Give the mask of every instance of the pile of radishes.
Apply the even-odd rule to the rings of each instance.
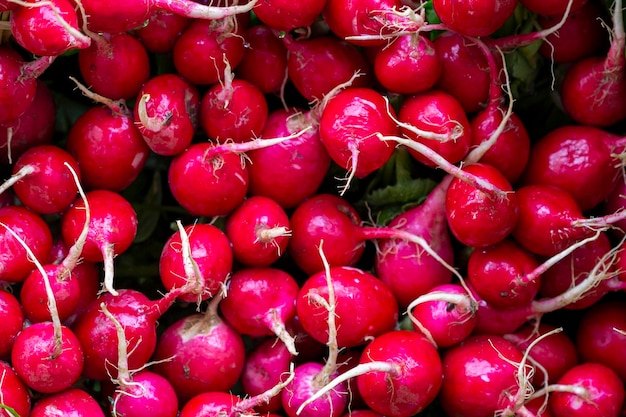
[[[0,416],[239,417],[412,417],[615,417],[626,415],[626,232],[626,39],[621,0],[480,0],[251,0],[210,2],[198,0],[0,0],[0,300]]]

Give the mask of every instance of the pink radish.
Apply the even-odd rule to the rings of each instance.
[[[249,45],[245,52],[242,60],[237,68],[237,73],[240,78],[248,81],[255,85],[264,93],[275,93],[279,92],[286,81],[287,73],[287,50],[283,43],[279,38],[275,36],[274,31],[266,25],[261,24],[252,26],[244,31],[244,37]],[[264,71],[258,71],[258,68],[264,68]]]
[[[256,14],[260,21],[273,29],[288,32],[297,28],[306,28],[312,25],[318,17],[326,5],[326,0],[311,0],[300,2],[296,4],[287,0],[265,0],[259,2],[254,9],[254,13]]]
[[[15,338],[22,329],[24,325],[25,317],[18,299],[11,293],[4,290],[0,290],[0,320],[3,324],[2,328],[0,328],[0,360],[4,360],[9,358]]]
[[[30,412],[30,417],[52,417],[61,413],[62,415],[76,417],[105,417],[104,413],[100,405],[92,396],[85,391],[79,388],[70,388],[64,391],[46,396],[40,399],[35,403]]]
[[[8,413],[11,411],[15,413],[19,416],[28,416],[31,408],[31,397],[27,387],[24,383],[11,367],[10,363],[0,360],[0,410],[4,410],[3,413]]]
[[[434,9],[441,21],[453,31],[463,35],[480,37],[491,35],[504,24],[507,19],[512,15],[518,3],[518,0],[493,0],[478,4],[467,1],[434,0],[433,5]]]
[[[166,10],[158,10],[150,14],[147,24],[134,30],[134,33],[149,52],[159,54],[163,54],[171,52],[176,40],[185,29],[191,23],[192,19]]]

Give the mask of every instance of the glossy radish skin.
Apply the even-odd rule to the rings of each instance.
[[[248,27],[244,32],[244,36],[249,46],[246,50],[242,60],[237,68],[237,73],[240,78],[248,81],[255,85],[264,93],[274,93],[279,91],[286,77],[287,65],[287,50],[284,44],[280,39],[276,37],[272,29],[266,25],[261,24]],[[258,71],[258,68],[264,68],[264,71]]]
[[[178,203],[192,215],[209,217],[224,216],[228,214],[243,202],[248,190],[249,177],[247,166],[243,166],[240,156],[234,153],[229,153],[208,160],[204,155],[207,150],[214,146],[207,142],[194,144],[172,160],[168,172],[168,182],[171,192]]]
[[[0,330],[0,360],[5,360],[9,358],[15,338],[22,329],[24,324],[25,317],[19,300],[11,293],[4,290],[0,290],[0,322],[4,323]]]
[[[17,52],[7,46],[1,46],[0,52],[0,124],[6,123],[21,116],[26,111],[33,101],[35,97],[37,88],[37,82],[33,79],[25,79],[21,82],[17,82],[22,78],[22,69],[25,64],[25,62]]]
[[[440,390],[443,376],[440,356],[436,348],[425,338],[421,334],[406,330],[396,330],[380,335],[367,345],[361,355],[360,363],[365,364],[376,361],[386,362],[392,364],[395,370],[390,373],[376,371],[368,372],[357,376],[357,384],[361,395],[368,406],[373,410],[390,417],[408,417],[419,413],[434,401]]]
[[[68,327],[62,326],[61,331],[61,352],[56,351],[58,347],[52,322],[42,322],[31,325],[22,330],[16,338],[11,355],[11,360],[16,372],[29,388],[42,393],[51,393],[60,392],[72,386],[79,378],[83,369],[84,357],[81,345],[77,337]]]
[[[464,170],[475,175],[492,184],[500,190],[505,192],[506,196],[498,196],[490,195],[457,178],[451,181],[446,194],[446,215],[451,232],[460,242],[468,246],[477,247],[485,247],[499,243],[510,234],[516,225],[518,217],[518,204],[513,188],[506,178],[497,169],[490,165],[478,163],[465,166]]]
[[[19,376],[14,371],[10,363],[2,360],[0,360],[0,378],[2,382],[0,385],[0,404],[12,408],[20,416],[28,416],[31,408],[31,397],[27,387]]]
[[[625,398],[623,382],[615,372],[604,365],[593,363],[583,363],[571,368],[558,380],[558,384],[567,385],[572,385],[582,388],[586,394],[586,398],[582,398],[575,393],[563,392],[555,392],[550,395],[549,402],[550,409],[555,417],[577,416],[594,417],[618,417],[621,413]]]
[[[370,338],[378,336],[393,329],[398,319],[398,306],[396,301],[388,287],[374,276],[357,268],[349,267],[331,267],[330,269],[336,300],[337,343],[339,347],[351,347],[365,344]],[[327,315],[323,306],[316,303],[311,299],[311,294],[317,294],[328,299],[328,288],[325,271],[321,271],[309,277],[301,287],[296,302],[297,314],[303,327],[313,338],[322,343],[328,341],[328,332]]]
[[[479,3],[468,1],[435,0],[433,3],[434,10],[443,23],[459,34],[478,37],[491,35],[505,23],[508,18],[512,15],[518,3],[517,0],[492,0]]]
[[[116,391],[112,400],[111,411],[114,415],[133,417],[151,416],[156,417],[176,417],[178,413],[178,402],[176,394],[169,381],[158,374],[150,371],[143,370],[132,375],[132,383],[128,386]]]
[[[141,87],[150,77],[151,73],[150,62],[147,51],[141,42],[131,35],[126,33],[110,34],[106,33],[94,39],[89,47],[80,51],[78,55],[79,70],[86,84],[90,86],[91,90],[96,93],[112,100],[122,99],[127,100],[135,99]]]
[[[70,388],[66,390],[55,394],[48,395],[38,400],[33,406],[30,412],[30,417],[52,417],[59,414],[69,417],[105,417],[101,407],[91,394],[79,388]]]
[[[240,401],[240,398],[233,394],[226,392],[213,391],[209,392],[204,392],[195,396],[188,401],[180,410],[179,417],[213,417],[218,416],[221,414],[227,415],[232,412],[233,408]]]
[[[157,10],[151,14],[146,25],[136,29],[134,33],[149,52],[156,53],[167,53],[171,52],[176,40],[185,29],[191,23],[192,19],[166,10]]]
[[[75,313],[82,295],[80,290],[80,286],[78,281],[72,277],[72,273],[66,267],[59,265],[49,264],[42,267],[48,276],[55,299],[59,319],[63,322]],[[47,294],[45,282],[39,270],[36,269],[30,274],[23,283],[20,293],[20,300],[24,310],[24,314],[31,323],[35,323],[52,320],[48,304]]]
[[[326,0],[309,0],[296,3],[287,0],[261,0],[254,9],[254,12],[262,22],[273,29],[288,32],[297,28],[305,28],[312,25],[318,17],[326,5]]]

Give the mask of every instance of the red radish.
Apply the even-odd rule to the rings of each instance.
[[[226,153],[217,157],[209,158],[205,155],[216,145],[206,142],[193,144],[173,159],[169,167],[168,180],[170,190],[177,202],[192,215],[210,217],[227,215],[244,201],[248,189],[248,170],[236,153]]]
[[[245,142],[251,140],[261,134],[268,117],[268,106],[264,94],[253,84],[242,79],[235,78],[228,64],[224,73],[224,78],[219,84],[215,84],[204,93],[199,104],[199,124],[210,139],[222,142],[229,140],[236,142]]]
[[[602,300],[584,311],[576,329],[575,338],[576,347],[582,362],[595,362],[603,364],[609,367],[619,375],[623,381],[626,381],[626,367],[619,354],[626,345],[626,336],[623,332],[626,328],[626,308],[619,300]]]
[[[288,0],[264,0],[258,2],[254,9],[254,13],[258,17],[260,21],[273,29],[288,32],[297,28],[306,28],[312,25],[318,17],[326,5],[326,0],[311,0],[295,3]]]
[[[61,55],[70,50],[87,48],[92,40],[78,29],[78,16],[69,0],[48,0],[44,2],[37,2],[33,0],[18,1],[10,0],[20,5],[11,12],[10,18],[11,24],[11,31],[18,44],[33,54],[43,56],[56,56]]]
[[[37,85],[35,97],[33,101],[24,113],[19,117],[0,126],[0,148],[6,148],[6,152],[3,151],[0,159],[0,163],[5,164],[11,164],[28,149],[35,146],[52,143],[56,118],[56,105],[51,92],[43,81],[37,79]]]
[[[575,392],[559,391],[553,392],[549,398],[550,409],[555,417],[576,417],[580,416],[591,417],[618,417],[621,413],[625,396],[623,382],[615,372],[604,365],[596,363],[583,363],[569,369],[556,383],[560,386],[572,386],[583,391],[581,395]]]
[[[467,36],[481,37],[490,35],[500,28],[513,13],[518,3],[518,0],[493,0],[478,4],[467,1],[434,0],[433,7],[437,15],[445,25],[455,32]]]
[[[297,355],[293,336],[287,331],[285,323],[289,322],[296,314],[296,298],[300,289],[297,281],[289,274],[281,269],[259,267],[261,268],[243,268],[236,271],[231,275],[228,285],[228,297],[221,302],[220,309],[225,318],[239,333],[253,337],[269,336],[273,334],[279,337],[293,355]]]
[[[255,85],[264,93],[277,93],[286,81],[287,73],[287,50],[283,43],[279,38],[275,36],[273,29],[263,24],[259,24],[246,29],[243,35],[248,45],[245,52],[242,60],[237,68],[237,74],[240,78],[248,81]],[[258,68],[263,68],[263,71],[258,71]]]
[[[105,417],[101,407],[95,399],[87,392],[79,388],[70,388],[64,391],[46,396],[40,399],[35,403],[30,412],[30,417],[53,417],[60,414],[65,416],[78,417]]]
[[[78,54],[79,71],[86,83],[96,93],[112,100],[122,99],[127,100],[134,99],[142,86],[150,78],[150,64],[148,54],[141,42],[128,33],[120,33],[110,34],[106,33],[101,35],[92,35],[92,41],[89,47],[81,50]]]
[[[224,295],[220,292],[216,294],[209,304],[205,313],[189,315],[180,319],[172,324],[162,333],[157,342],[154,358],[157,362],[154,367],[155,371],[170,381],[182,403],[203,392],[218,391],[225,392],[233,388],[240,376],[243,369],[245,357],[245,350],[242,337],[236,330],[218,315],[218,306]],[[206,371],[211,368],[211,372]]]
[[[383,96],[373,89],[353,87],[349,88],[332,95],[327,103],[323,105],[319,126],[320,139],[332,159],[341,167],[348,171],[345,185],[341,187],[342,193],[347,190],[353,177],[363,178],[381,167],[389,159],[395,148],[379,140],[375,134],[390,135],[395,135],[399,132],[394,119],[395,112]]]
[[[384,417],[383,415],[371,410],[353,410],[348,413],[349,414],[344,414],[344,416],[342,417]]]
[[[12,410],[19,416],[28,416],[31,408],[31,397],[27,387],[24,383],[11,367],[10,363],[0,360],[0,410],[8,413],[8,410]]]
[[[616,0],[613,11],[613,33],[611,45],[606,57],[594,56],[582,60],[576,63],[566,72],[561,88],[561,100],[566,111],[575,121],[581,124],[596,126],[610,126],[626,118],[626,104],[622,98],[626,93],[626,78],[624,74],[626,63],[625,51],[626,37],[622,15],[622,0]]]
[[[477,307],[475,301],[469,297],[466,289],[460,284],[452,283],[435,286],[428,292],[417,298],[409,304],[406,310],[415,330],[424,334],[435,347],[447,348],[462,342],[473,332],[477,320],[475,313]]]
[[[538,15],[560,17],[567,13],[569,0],[556,0],[547,2],[543,2],[535,0],[520,0],[520,3],[528,10]],[[571,5],[571,12],[574,12],[578,10],[587,3],[587,0],[574,0]]]
[[[156,10],[150,14],[147,24],[136,29],[134,33],[148,51],[157,54],[165,54],[171,52],[176,40],[191,22],[192,19],[166,10]]]
[[[4,224],[9,227],[0,233],[0,252],[12,255],[0,261],[0,282],[23,282],[34,268],[28,254],[25,249],[8,230],[15,232],[26,244],[34,254],[34,258],[42,262],[48,258],[52,247],[52,234],[48,225],[42,217],[21,206],[0,207],[0,223]]]
[[[283,208],[276,202],[270,198],[262,196],[250,196],[226,218],[224,230],[231,244],[235,260],[245,265],[258,267],[269,266],[279,259],[287,249],[291,234],[289,218]]]
[[[294,40],[287,34],[283,39],[288,51],[288,76],[298,92],[308,101],[312,102],[321,100],[337,86],[347,82],[357,73],[362,74],[349,85],[352,87],[371,87],[372,81],[367,63],[361,52],[352,45],[331,35],[321,36],[313,38]]]
[[[92,262],[104,262],[104,289],[116,296],[117,292],[113,287],[114,266],[113,261],[114,257],[126,251],[132,243],[136,235],[137,229],[137,215],[131,203],[118,193],[106,190],[93,190],[86,193],[86,199],[91,209],[88,235],[81,253],[85,260]],[[65,212],[61,220],[61,232],[65,243],[69,246],[73,245],[82,232],[85,222],[85,202],[81,199]]]
[[[434,46],[433,42],[423,35],[415,33],[399,36],[390,44],[381,48],[376,54],[374,62],[374,71],[376,78],[384,88],[393,93],[409,95],[426,91],[435,85],[441,74],[443,65]]]
[[[304,329],[298,316],[296,315],[288,324],[288,331],[294,336],[296,348],[298,355],[295,359],[297,364],[316,361],[326,353],[327,348],[326,343],[320,342],[316,340]]]
[[[84,7],[89,29],[95,32],[114,33],[130,31],[143,25],[156,10],[165,10],[191,18],[214,20],[241,13],[246,13],[254,7],[256,1],[251,1],[246,4],[222,7],[214,6],[208,6],[184,0],[161,0],[154,2],[139,1],[133,4],[129,4],[124,1],[109,2],[105,4],[95,0],[80,1]]]
[[[603,213],[616,213],[622,210],[626,205],[626,183],[625,178],[620,174],[617,179],[617,184],[611,193],[602,204],[601,208]],[[626,229],[626,222],[624,219],[613,224],[614,227],[609,232],[615,235],[622,236]]]
[[[19,300],[11,293],[4,290],[0,290],[0,322],[4,323],[0,330],[0,360],[4,360],[9,358],[15,338],[22,329],[24,325],[24,320],[25,318]]]
[[[150,78],[142,87],[137,97],[134,108],[134,117],[138,128],[144,139],[152,151],[159,155],[170,156],[179,154],[189,146],[196,131],[198,107],[200,97],[197,88],[188,81],[176,74],[162,74]]]
[[[214,20],[194,19],[175,42],[172,53],[174,65],[178,74],[184,77],[192,83],[198,85],[209,85],[218,82],[224,73],[228,64],[234,71],[242,59],[245,51],[244,40],[242,36],[242,30],[233,16],[222,19]]]

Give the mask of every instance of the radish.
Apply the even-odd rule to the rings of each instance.
[[[48,395],[38,400],[31,409],[29,417],[52,417],[59,414],[67,416],[78,417],[104,417],[105,415],[97,401],[89,394],[85,391],[79,388],[70,388],[66,390],[55,394]]]
[[[238,380],[244,367],[245,349],[242,336],[229,324],[218,316],[218,306],[225,294],[218,292],[211,300],[205,313],[188,315],[176,321],[163,331],[157,342],[154,358],[156,362],[153,370],[170,381],[181,403],[186,402],[191,398],[204,392],[231,390]]]
[[[33,0],[9,0],[19,5],[10,14],[11,32],[18,44],[33,54],[43,56],[58,56],[74,49],[83,49],[89,47],[92,40],[78,29],[78,17],[70,1],[66,0],[47,0],[43,2],[37,2]]]
[[[0,410],[3,410],[3,414],[10,415],[10,412],[14,412],[19,416],[28,416],[31,408],[31,397],[27,387],[16,373],[8,362],[0,360]]]
[[[207,6],[197,3],[183,0],[150,2],[140,1],[128,5],[124,0],[105,4],[95,0],[80,1],[84,8],[88,26],[91,31],[96,32],[114,33],[125,32],[141,26],[154,13],[158,10],[165,10],[191,18],[207,19],[214,20],[241,13],[246,13],[254,7],[256,1],[250,1],[245,4],[224,7],[212,6]]]
[[[11,293],[4,290],[0,290],[0,320],[3,324],[2,328],[0,328],[0,360],[8,359],[10,355],[15,338],[22,329],[24,325],[25,317],[18,299]]]
[[[138,128],[144,139],[152,151],[159,155],[170,156],[179,154],[189,146],[196,131],[198,107],[200,96],[196,86],[177,74],[162,74],[150,78],[142,87],[137,96],[134,108],[134,117]]]
[[[318,17],[326,5],[327,0],[309,0],[305,2],[300,2],[296,4],[287,0],[266,0],[258,2],[253,12],[256,14],[260,21],[273,29],[288,32],[297,28],[306,28],[312,25]]]
[[[137,230],[137,216],[131,204],[123,196],[118,193],[106,190],[93,190],[86,193],[86,199],[91,209],[88,235],[81,253],[85,260],[92,262],[104,262],[104,289],[116,296],[118,292],[113,288],[114,269],[113,258],[127,250],[134,240]],[[75,202],[73,206],[64,213],[61,222],[61,232],[65,243],[69,246],[74,244],[82,232],[85,222],[85,202],[81,200]]]
[[[552,16],[561,17],[567,12],[569,0],[556,0],[547,2],[543,2],[535,0],[520,0],[520,3],[527,9],[533,13],[543,16]],[[570,7],[572,12],[579,10],[582,6],[586,4],[588,0],[574,0]]]
[[[482,37],[491,35],[502,26],[513,13],[518,3],[518,0],[495,0],[477,4],[467,1],[433,0],[433,7],[439,19],[453,31],[462,35],[469,36]]]
[[[185,29],[191,23],[192,19],[166,10],[158,10],[150,14],[148,22],[145,25],[135,29],[134,33],[148,51],[157,54],[165,54],[171,52],[176,40]]]
[[[575,64],[567,71],[561,87],[561,100],[566,111],[575,121],[581,124],[597,126],[610,126],[626,118],[626,103],[621,99],[626,93],[626,78],[624,72],[626,65],[625,49],[626,37],[622,15],[622,0],[616,0],[613,11],[613,33],[611,45],[606,57],[595,56],[583,59]]]

